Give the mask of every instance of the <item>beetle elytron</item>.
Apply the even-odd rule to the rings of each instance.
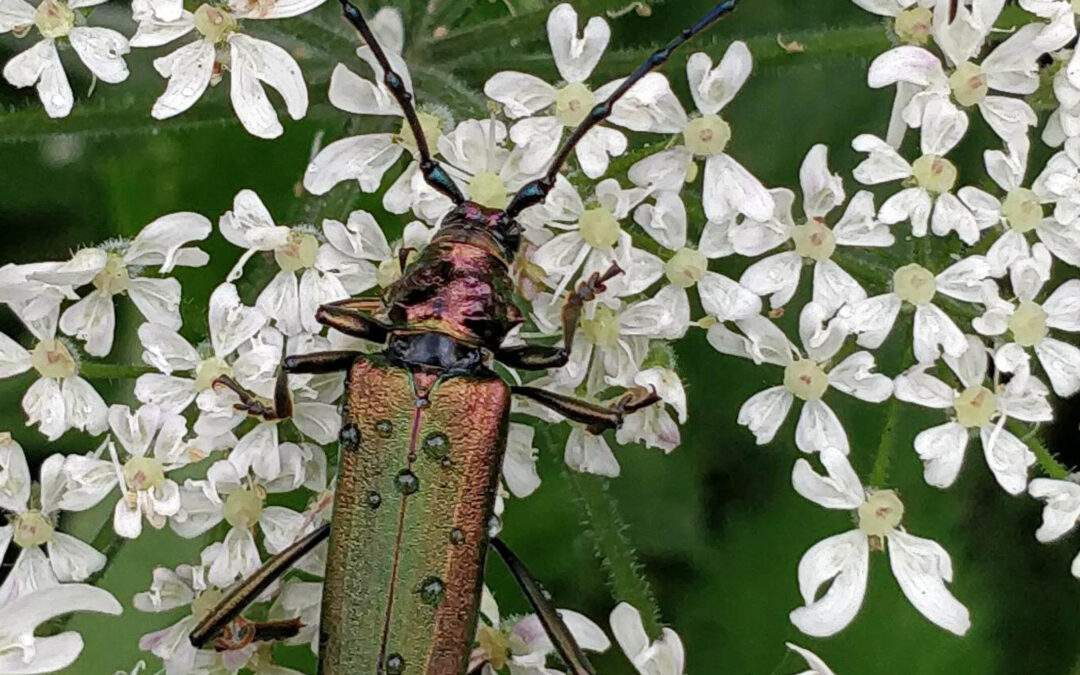
[[[594,672],[555,610],[519,560],[499,541],[488,536],[507,435],[512,394],[527,397],[598,433],[620,426],[624,415],[659,401],[654,391],[628,390],[609,408],[535,388],[505,384],[486,364],[492,358],[512,368],[541,371],[566,365],[583,305],[605,289],[604,283],[622,271],[615,264],[606,274],[594,274],[568,296],[562,314],[564,346],[501,347],[504,337],[524,319],[513,301],[514,283],[509,269],[519,249],[521,229],[515,217],[525,209],[544,201],[574,147],[591,128],[610,116],[615,103],[645,75],[668,60],[670,53],[734,8],[735,0],[726,0],[654,54],[588,115],[557,153],[546,175],[524,186],[501,212],[467,201],[445,170],[432,158],[411,97],[357,8],[347,0],[341,0],[346,19],[356,28],[384,70],[384,83],[398,102],[415,137],[424,178],[455,204],[428,246],[378,298],[352,298],[322,306],[316,316],[321,323],[350,335],[387,345],[382,353],[328,352],[287,357],[280,372],[272,406],[267,406],[226,376],[216,382],[239,394],[237,408],[269,420],[290,417],[292,405],[286,381],[287,373],[348,372],[332,523],[318,528],[278,554],[236,588],[199,625],[190,638],[195,645],[231,650],[255,641],[285,638],[299,631],[299,620],[255,623],[238,617],[244,608],[288,568],[329,536],[329,549],[322,607],[319,672],[336,675],[427,673],[431,675],[459,675],[465,671],[476,626],[487,545],[500,552],[536,610],[564,662],[577,675]]]

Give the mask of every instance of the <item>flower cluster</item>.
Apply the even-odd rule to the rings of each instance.
[[[526,497],[540,487],[534,436],[562,441],[565,463],[574,470],[613,478],[621,472],[611,441],[673,452],[689,405],[670,344],[699,329],[722,357],[749,361],[774,383],[745,401],[736,418],[760,445],[774,441],[795,416],[793,488],[819,506],[852,513],[857,527],[817,543],[804,554],[796,572],[803,605],[790,613],[792,624],[811,637],[833,635],[855,619],[869,583],[870,555],[886,551],[896,580],[914,607],[936,625],[962,636],[971,625],[967,608],[949,591],[953,566],[943,546],[905,531],[902,518],[914,508],[881,472],[861,480],[847,457],[869,454],[851,441],[838,409],[910,405],[941,411],[942,424],[920,431],[912,443],[930,485],[944,489],[956,482],[971,436],[977,436],[990,471],[1005,492],[1046,501],[1039,541],[1060,538],[1080,521],[1080,483],[1040,447],[1029,426],[1054,419],[1053,401],[1080,392],[1080,280],[1080,234],[1080,81],[1062,49],[1077,33],[1069,1],[1021,1],[1038,18],[1002,39],[994,30],[1000,3],[921,1],[855,0],[889,20],[897,44],[870,64],[868,86],[897,88],[893,121],[882,136],[858,133],[850,145],[865,157],[850,176],[861,189],[830,168],[828,146],[814,145],[799,168],[799,190],[765,186],[729,150],[734,131],[722,114],[752,74],[748,45],[734,41],[722,55],[691,53],[684,72],[694,105],[688,112],[664,73],[647,74],[576,147],[574,166],[559,175],[547,200],[519,215],[525,241],[513,269],[530,312],[504,346],[562,339],[561,310],[569,290],[616,265],[624,272],[585,305],[567,364],[527,383],[606,405],[630,388],[652,390],[661,403],[626,415],[618,432],[603,437],[574,422],[566,433],[517,421],[510,425],[499,500]],[[91,545],[57,530],[57,514],[110,503],[116,536],[136,539],[148,526],[188,538],[217,534],[195,563],[154,570],[151,587],[133,601],[141,612],[190,611],[176,623],[141,640],[173,672],[284,672],[265,643],[224,652],[194,649],[187,637],[238,580],[329,518],[335,479],[326,452],[338,436],[344,379],[340,374],[290,375],[283,393],[276,379],[283,358],[320,351],[371,347],[317,323],[316,310],[325,303],[386,290],[430,239],[453,204],[424,181],[416,138],[403,120],[399,132],[346,136],[316,150],[301,180],[306,191],[319,196],[350,180],[408,223],[396,241],[363,209],[309,223],[276,219],[255,191],[242,189],[215,226],[239,257],[207,301],[205,340],[183,324],[179,270],[209,263],[199,245],[215,228],[206,216],[183,212],[161,216],[132,238],[79,249],[68,260],[0,267],[0,298],[26,326],[28,346],[0,333],[0,378],[34,373],[21,403],[28,423],[52,442],[72,429],[96,439],[94,452],[47,457],[34,484],[21,445],[0,435],[0,502],[9,524],[0,529],[0,552],[13,540],[21,553],[0,590],[0,605],[54,603],[48,611],[113,611],[113,605],[82,584],[107,563]],[[0,31],[39,32],[43,41],[8,62],[4,77],[17,86],[36,85],[49,116],[66,116],[74,101],[55,48],[65,37],[97,78],[116,83],[127,76],[123,53],[195,37],[153,64],[169,82],[151,112],[159,120],[184,112],[228,70],[235,112],[248,132],[269,139],[283,132],[263,85],[276,89],[293,119],[305,115],[309,95],[295,59],[282,48],[243,33],[242,22],[293,17],[317,7],[322,0],[239,1],[187,10],[174,0],[134,0],[135,36],[84,27],[86,2],[0,0]],[[574,8],[561,3],[548,16],[547,33],[559,82],[507,70],[486,80],[491,118],[454,120],[446,109],[421,107],[418,118],[433,153],[468,200],[502,210],[518,189],[543,175],[572,129],[621,84],[593,77],[612,35],[604,18],[581,24]],[[505,618],[486,592],[469,671],[543,673],[554,649],[536,616]],[[299,618],[304,628],[289,641],[316,649],[326,547],[319,547],[257,600],[272,618]],[[142,362],[130,401],[107,403],[87,378],[113,351],[119,333],[113,301],[126,294],[143,319],[137,329]],[[329,102],[347,114],[404,119],[369,45],[356,51],[369,73],[338,63],[329,82]],[[684,646],[670,627],[651,641],[636,610],[623,602],[610,615],[614,637],[639,673],[682,675]],[[1028,168],[1035,114],[1025,98],[1039,87],[1038,59],[1052,54],[1059,107],[1043,131],[1043,141],[1063,148],[1039,172]],[[987,180],[960,175],[949,155],[980,118],[1001,142],[984,154]],[[411,88],[400,14],[383,9],[371,27],[407,88]],[[562,616],[585,650],[604,651],[612,645],[602,627],[566,609]],[[888,342],[903,342],[906,361],[897,373],[879,373],[876,352]],[[286,392],[293,405],[285,418],[252,415]],[[564,420],[548,409],[524,402],[513,411],[550,423]],[[832,673],[813,653],[789,644],[818,673]],[[56,663],[68,664],[82,646],[69,639]],[[637,137],[651,138],[650,153],[627,154]],[[917,158],[900,140],[917,133]]]

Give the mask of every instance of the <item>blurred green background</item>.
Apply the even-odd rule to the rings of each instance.
[[[941,542],[952,556],[956,577],[951,590],[970,609],[974,628],[962,639],[931,626],[902,596],[883,554],[874,554],[864,608],[851,626],[830,640],[800,636],[786,617],[800,602],[795,576],[798,559],[813,542],[853,527],[847,514],[826,511],[796,495],[790,485],[794,414],[771,445],[759,448],[734,419],[748,396],[779,382],[780,371],[717,355],[697,330],[675,348],[689,389],[690,415],[682,446],[670,456],[631,447],[619,451],[623,475],[605,486],[592,477],[570,477],[562,467],[563,428],[537,438],[543,486],[529,499],[509,503],[504,534],[560,603],[604,623],[615,604],[582,514],[588,509],[622,517],[665,621],[679,632],[687,646],[689,673],[795,673],[802,661],[785,653],[785,640],[813,649],[839,673],[987,673],[1080,674],[1080,583],[1067,572],[1080,538],[1045,547],[1034,541],[1041,505],[1027,497],[1009,498],[995,483],[974,443],[956,486],[945,492],[925,486],[911,440],[917,431],[939,423],[942,417],[892,403],[874,407],[834,393],[827,398],[850,432],[853,466],[866,478],[882,443],[893,447],[887,485],[901,491],[908,531]],[[325,200],[298,199],[298,186],[316,133],[334,141],[347,129],[396,128],[396,121],[353,121],[326,103],[326,84],[334,62],[356,63],[348,54],[353,38],[329,3],[305,19],[251,28],[252,32],[293,47],[312,87],[312,112],[275,142],[261,141],[244,133],[228,109],[227,82],[209,92],[189,114],[163,124],[152,121],[147,110],[164,86],[148,60],[172,49],[139,50],[129,58],[133,78],[120,86],[98,85],[87,102],[88,79],[69,51],[64,55],[78,100],[69,120],[48,121],[31,93],[0,85],[0,263],[61,259],[80,246],[131,234],[159,215],[187,209],[216,221],[241,187],[257,190],[279,222],[293,223],[316,214],[342,217],[353,208],[369,208],[394,237],[406,221],[381,212],[380,199],[341,185]],[[887,46],[883,24],[845,0],[745,0],[743,8],[696,45],[718,59],[731,39],[748,39],[756,60],[754,77],[725,112],[735,132],[730,151],[768,185],[796,187],[799,163],[813,143],[828,143],[832,168],[848,174],[858,160],[848,142],[860,132],[884,134],[892,91],[869,91],[864,82],[869,59]],[[406,49],[422,103],[447,105],[458,118],[486,114],[479,89],[488,75],[509,67],[555,78],[542,27],[551,2],[533,0],[432,2],[437,15],[423,22],[421,2],[400,1],[409,34]],[[149,586],[152,568],[193,561],[204,542],[180,540],[167,529],[109,549],[114,559],[98,580],[128,608],[122,618],[78,617],[70,622],[87,640],[84,654],[71,673],[113,673],[146,658],[152,673],[161,665],[137,648],[138,637],[184,614],[147,615],[130,608],[131,596]],[[612,21],[614,35],[608,57],[591,80],[594,85],[628,72],[649,46],[674,34],[711,6],[710,0],[653,2],[650,18],[631,11]],[[240,254],[215,231],[207,245],[213,263],[205,270],[183,270],[185,335],[206,336],[206,299]],[[71,432],[54,445],[24,426],[19,401],[32,376],[0,381],[0,429],[10,429],[36,463],[51,452],[91,452],[98,441]],[[1080,463],[1076,402],[1058,402],[1061,421],[1041,431],[1048,445],[1071,468]],[[982,185],[981,149],[995,144],[980,120],[957,153],[962,180]],[[67,518],[64,527],[103,548],[110,544],[111,507]],[[118,338],[111,362],[138,363],[135,309],[121,299]],[[505,615],[528,609],[499,562],[491,563],[489,578]],[[880,368],[892,376],[902,368],[911,322],[905,319],[879,355]],[[601,673],[632,673],[617,647],[594,660]],[[108,402],[131,402],[131,382],[97,382]],[[574,0],[582,15],[624,8],[624,0]],[[688,102],[682,67],[690,49],[665,70]],[[301,648],[279,650],[283,662],[310,669],[312,661]],[[28,344],[16,319],[3,307],[0,330]],[[0,59],[5,60],[30,43],[0,35]],[[715,260],[713,269],[737,276],[745,260]],[[778,36],[804,43],[805,52],[788,54],[778,47]],[[452,28],[446,41],[420,40],[443,22]],[[806,297],[805,292],[789,305],[788,326]],[[123,13],[107,6],[98,11],[119,21]],[[1037,146],[1036,167],[1050,153]],[[388,3],[366,2],[367,12]]]

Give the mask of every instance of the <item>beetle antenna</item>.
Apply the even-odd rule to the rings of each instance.
[[[684,30],[664,47],[656,51],[629,76],[619,86],[606,100],[596,105],[585,120],[578,126],[557,153],[546,175],[523,186],[512,200],[506,210],[506,218],[511,219],[527,208],[543,202],[554,186],[559,173],[582,138],[594,127],[611,116],[615,104],[636,84],[652,71],[666,62],[675,50],[733,10],[738,0],[724,0],[718,4],[705,16],[691,27]]]
[[[423,130],[413,103],[413,96],[406,88],[402,77],[395,71],[359,9],[349,0],[341,0],[343,11],[346,18],[360,34],[382,68],[384,73],[383,81],[403,111],[406,120],[414,136],[420,157],[419,167],[427,183],[433,188],[453,201],[456,206],[465,202],[465,198],[449,175],[441,165],[433,159]]]

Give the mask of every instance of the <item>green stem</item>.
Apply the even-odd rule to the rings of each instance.
[[[79,365],[79,374],[83,377],[89,379],[134,379],[145,374],[157,372],[154,367],[143,365],[130,365],[83,361]]]
[[[1035,431],[1015,420],[1010,419],[1006,425],[1009,431],[1022,440],[1036,456],[1039,465],[1048,476],[1057,479],[1066,479],[1069,475],[1069,469],[1057,460],[1041,440]]]
[[[881,487],[886,484],[893,451],[896,445],[895,438],[897,434],[896,424],[897,425],[901,403],[898,399],[894,398],[890,401],[886,420],[882,432],[870,477],[869,484],[875,487]]]
[[[659,637],[661,626],[659,609],[653,589],[645,576],[636,552],[627,535],[627,525],[618,510],[618,505],[608,490],[608,483],[600,478],[574,472],[564,467],[564,473],[576,496],[575,500],[581,513],[587,536],[591,539],[596,553],[607,573],[609,586],[615,599],[629,603],[641,612],[646,631],[653,640]]]

